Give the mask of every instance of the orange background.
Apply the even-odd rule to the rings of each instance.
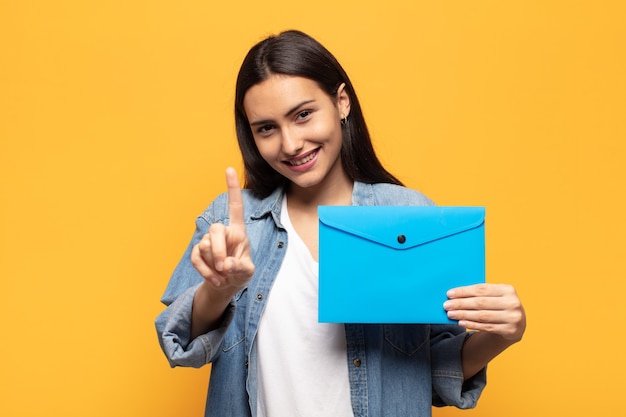
[[[232,110],[235,74],[247,49],[267,34],[296,27],[318,38],[338,57],[355,82],[381,159],[392,172],[442,205],[487,205],[488,281],[515,284],[528,310],[529,327],[526,338],[492,363],[487,390],[475,411],[435,410],[435,416],[487,416],[616,415],[624,386],[623,295],[626,291],[624,170],[626,129],[626,10],[622,1],[364,1],[269,2],[72,1],[0,0],[0,225],[1,341],[0,416],[201,416],[209,370],[170,369],[159,348],[153,326],[161,294],[193,231],[195,217],[224,188],[223,171],[227,165],[242,166],[235,143]]]

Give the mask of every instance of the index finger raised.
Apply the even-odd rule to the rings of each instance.
[[[230,167],[226,169],[226,179],[228,191],[228,201],[230,225],[243,226],[244,224],[244,219],[243,200],[238,177],[235,169]]]

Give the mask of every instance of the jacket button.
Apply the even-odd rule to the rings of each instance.
[[[259,293],[259,295],[258,293],[256,297],[257,299],[258,300],[262,300],[263,298],[263,294]]]
[[[279,247],[277,248],[283,248],[284,246],[284,242],[280,241],[279,241],[277,246]]]
[[[355,359],[353,362],[354,366],[357,367],[361,366],[361,360],[359,359]]]

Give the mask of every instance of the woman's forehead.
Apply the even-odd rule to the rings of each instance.
[[[315,81],[302,77],[278,74],[274,74],[265,80],[251,87],[246,93],[243,100],[244,108],[249,119],[253,117],[265,117],[269,116],[276,117],[285,116],[301,103],[305,102],[318,101],[324,97],[328,97]]]

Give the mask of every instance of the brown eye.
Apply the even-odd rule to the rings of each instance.
[[[297,116],[298,119],[303,120],[301,119],[306,119],[310,116],[311,112],[309,110],[306,110],[299,112]]]
[[[263,125],[257,129],[257,132],[261,134],[266,134],[270,132],[273,128],[273,126],[271,125]]]

